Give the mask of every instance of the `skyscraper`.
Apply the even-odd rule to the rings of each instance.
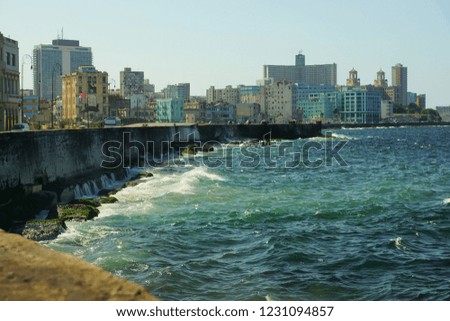
[[[92,65],[92,52],[90,47],[81,47],[78,40],[57,39],[52,41],[51,45],[47,44],[43,44],[35,46],[33,52],[33,66],[34,92],[42,99],[50,100],[52,96],[52,78],[53,76],[53,97],[62,96],[62,83],[60,75],[69,74],[76,71],[79,66],[83,66]]]
[[[396,86],[399,87],[399,103],[403,105],[407,105],[407,67],[405,67],[401,64],[399,63],[392,67],[392,86]]]
[[[295,83],[303,83],[309,85],[318,85],[322,84],[335,86],[337,82],[337,66],[335,63],[331,64],[309,65],[305,65],[305,55],[300,53],[295,56],[295,65],[263,65],[263,78],[266,79],[272,78],[274,82],[285,81]]]

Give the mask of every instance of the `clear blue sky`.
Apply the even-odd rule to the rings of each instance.
[[[356,67],[362,84],[372,84],[379,68],[383,68],[391,84],[391,66],[400,63],[408,67],[408,91],[427,94],[427,106],[450,105],[450,0],[419,1],[415,0],[340,1],[330,0],[255,0],[235,1],[193,0],[189,1],[169,0],[157,1],[150,0],[68,1],[60,0],[22,1],[0,0],[0,31],[5,35],[19,41],[20,58],[26,53],[32,55],[33,45],[50,43],[64,27],[64,38],[80,40],[82,46],[92,47],[95,67],[102,71],[107,71],[119,86],[119,71],[126,67],[145,72],[145,77],[155,84],[158,91],[167,85],[182,82],[191,82],[191,94],[203,96],[210,85],[218,87],[242,84],[251,85],[262,76],[262,64],[294,64],[294,56],[300,49],[306,55],[306,64],[338,63],[338,84],[344,84],[350,69]],[[25,88],[32,88],[31,70],[25,69]]]

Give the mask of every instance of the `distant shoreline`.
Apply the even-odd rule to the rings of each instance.
[[[322,129],[336,129],[357,128],[375,128],[398,127],[411,127],[434,126],[450,126],[450,122],[413,122],[411,123],[388,123],[366,124],[322,124]]]

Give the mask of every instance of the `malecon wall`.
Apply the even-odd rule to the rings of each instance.
[[[266,135],[270,133],[272,139],[284,138],[289,139],[312,137],[321,135],[321,124],[298,125],[206,125],[127,127],[75,130],[34,131],[15,133],[0,133],[0,216],[3,208],[12,202],[16,202],[26,195],[37,190],[53,190],[52,186],[69,184],[72,180],[81,179],[106,172],[100,165],[107,158],[102,151],[104,144],[111,141],[124,142],[123,149],[127,155],[121,155],[126,159],[129,154],[132,158],[134,153],[128,153],[129,147],[141,143],[145,145],[149,142],[153,142],[155,155],[160,154],[164,145],[160,142],[173,142],[172,146],[182,146],[195,141],[199,142],[214,141],[222,142],[227,139],[252,138],[261,139]]]

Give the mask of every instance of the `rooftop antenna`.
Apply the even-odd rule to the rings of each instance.
[[[61,39],[64,39],[63,27],[62,26],[61,33]]]

